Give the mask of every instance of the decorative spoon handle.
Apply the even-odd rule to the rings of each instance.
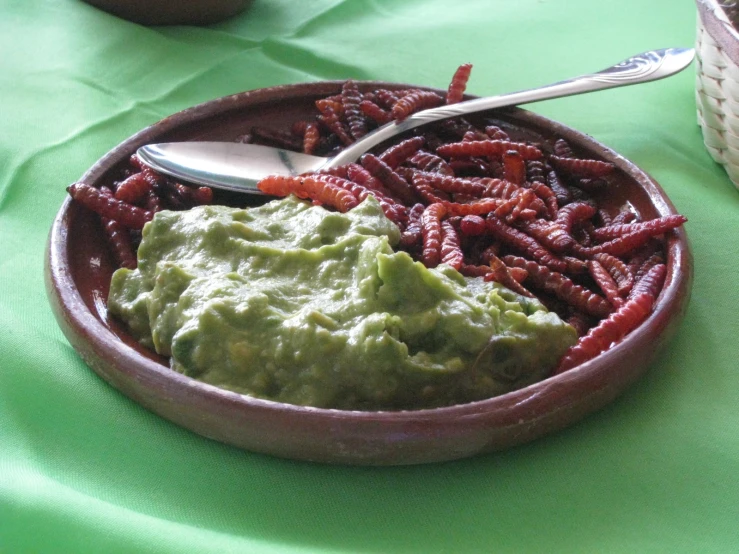
[[[363,154],[375,146],[388,139],[399,134],[422,125],[458,116],[471,114],[496,108],[516,105],[657,80],[674,74],[682,70],[690,64],[694,56],[694,50],[689,48],[668,48],[641,53],[631,57],[615,65],[596,73],[584,75],[543,87],[503,95],[481,98],[425,110],[410,116],[400,123],[389,123],[379,128],[348,147],[331,159],[325,167],[334,167],[355,161]]]

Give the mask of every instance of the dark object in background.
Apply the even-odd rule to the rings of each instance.
[[[219,22],[235,15],[244,10],[251,0],[103,0],[83,0],[87,3],[119,17],[138,23],[146,25],[205,25]]]

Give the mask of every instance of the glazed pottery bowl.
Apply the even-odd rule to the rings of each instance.
[[[283,404],[242,395],[205,384],[171,370],[167,360],[139,345],[121,324],[107,315],[106,302],[111,274],[115,269],[96,215],[66,199],[51,228],[46,259],[46,285],[52,308],[64,333],[86,363],[106,381],[145,408],[201,435],[249,450],[284,457],[322,462],[373,465],[415,464],[455,459],[525,443],[570,425],[615,399],[648,369],[656,353],[669,339],[687,307],[692,276],[691,256],[685,230],[679,229],[666,238],[667,278],[652,314],[640,327],[603,354],[564,373],[495,398],[443,408],[409,411],[344,411]],[[320,82],[256,90],[214,100],[173,115],[145,129],[114,148],[83,175],[81,181],[94,186],[111,182],[121,171],[137,148],[148,143],[193,140],[232,140],[255,126],[289,129],[292,123],[313,114],[315,100],[340,92],[342,82]],[[645,219],[677,213],[661,187],[634,164],[586,135],[527,111],[511,108],[480,115],[509,130],[514,139],[543,143],[562,136],[579,155],[613,162],[617,168],[604,206],[615,211],[627,205]],[[363,82],[361,89],[405,88],[409,85]]]

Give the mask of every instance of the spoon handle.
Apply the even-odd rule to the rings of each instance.
[[[327,163],[324,168],[334,167],[355,161],[363,154],[375,146],[394,136],[422,125],[454,117],[471,114],[496,108],[522,104],[651,81],[672,75],[682,70],[690,64],[694,56],[694,50],[689,48],[669,48],[645,52],[631,57],[619,63],[594,74],[588,74],[546,86],[503,95],[480,98],[417,112],[400,123],[391,122],[373,131],[345,149]]]

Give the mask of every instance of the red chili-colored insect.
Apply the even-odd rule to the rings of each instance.
[[[612,173],[615,167],[612,163],[589,159],[580,159],[569,157],[550,156],[547,161],[556,169],[571,175],[583,177],[602,177]]]
[[[354,141],[342,123],[338,114],[333,109],[327,108],[323,114],[317,117],[317,120],[323,124],[329,131],[335,134],[344,145],[351,145]]]
[[[133,174],[122,181],[115,190],[115,198],[124,202],[133,204],[139,202],[145,198],[154,185],[154,180],[147,177],[148,173],[144,170]]]
[[[391,113],[370,100],[364,100],[360,103],[359,107],[363,114],[373,120],[379,125],[383,125],[392,121],[392,117]]]
[[[463,98],[467,83],[471,73],[472,64],[466,63],[459,66],[455,72],[448,88],[446,99],[446,104],[453,104],[461,101]]]
[[[560,272],[550,270],[548,267],[522,257],[509,255],[502,258],[505,264],[512,267],[520,267],[526,270],[532,283],[536,286],[552,294],[579,310],[595,317],[602,318],[611,313],[612,309],[607,300],[601,296],[577,284]]]
[[[440,146],[437,150],[437,154],[447,157],[462,156],[478,156],[500,158],[503,154],[509,150],[515,150],[519,152],[525,160],[538,159],[542,157],[541,151],[536,147],[523,143],[495,140],[482,140],[480,141],[475,141],[451,143]]]
[[[594,260],[601,264],[614,280],[617,285],[617,289],[620,295],[628,294],[632,288],[634,283],[634,277],[627,265],[617,257],[604,253],[598,253],[593,256]]]
[[[554,222],[566,232],[570,233],[574,224],[588,220],[594,216],[597,210],[592,205],[584,203],[572,203],[560,208]]]
[[[495,281],[516,293],[524,296],[533,298],[535,296],[514,278],[510,270],[503,261],[502,261],[496,256],[492,256],[489,263],[492,272],[484,276],[484,281]]]
[[[497,238],[524,253],[537,262],[546,266],[555,271],[562,272],[567,271],[567,263],[550,252],[537,241],[533,238],[523,232],[511,227],[495,216],[489,216],[487,219],[488,230]]]
[[[441,220],[446,214],[446,209],[443,204],[437,203],[427,207],[421,217],[423,244],[422,260],[425,266],[432,268],[437,266],[441,260],[441,243],[442,239]]]
[[[333,207],[342,212],[346,212],[357,205],[358,201],[353,194],[333,184],[326,182],[325,175],[307,175],[305,176],[271,176],[261,180],[256,186],[264,193],[276,196],[286,196],[292,193],[301,198],[310,198]]]
[[[358,88],[356,82],[352,80],[347,80],[342,87],[341,100],[344,112],[344,116],[347,122],[351,136],[356,140],[367,134],[367,126],[363,112],[360,108],[360,104],[364,99]]]
[[[66,189],[73,199],[91,210],[106,218],[114,220],[129,228],[136,229],[141,229],[149,221],[153,218],[153,213],[116,199],[111,196],[107,196],[100,192],[100,190],[83,183],[74,183]]]
[[[503,178],[518,185],[523,185],[526,180],[526,164],[521,154],[515,150],[508,150],[502,155],[503,169]]]
[[[593,239],[598,240],[607,240],[617,238],[629,234],[637,232],[643,232],[650,236],[654,236],[659,235],[667,231],[678,227],[684,224],[687,220],[686,216],[674,214],[638,223],[632,223],[602,227],[594,230],[592,234]]]
[[[595,282],[608,300],[616,309],[623,305],[624,301],[619,292],[617,283],[603,266],[596,260],[589,260],[588,263],[590,274]]]
[[[651,311],[655,297],[647,293],[642,293],[630,299],[616,311],[598,323],[595,327],[591,328],[585,336],[580,338],[577,343],[565,352],[554,372],[555,375],[563,372],[589,360],[606,350],[614,343],[619,341],[645,320]]]
[[[406,205],[412,205],[418,202],[418,197],[413,188],[397,173],[389,166],[375,155],[371,154],[365,154],[360,161],[362,165],[370,174],[379,179],[392,195]]]
[[[422,137],[412,137],[401,142],[389,148],[379,156],[379,159],[393,169],[395,169],[416,153],[424,145],[425,139]]]
[[[320,143],[320,130],[317,124],[313,123],[307,123],[303,135],[302,134],[303,144],[302,151],[306,154],[314,154]]]
[[[438,106],[444,102],[443,98],[434,92],[424,91],[418,91],[409,94],[399,99],[397,103],[393,105],[391,111],[393,118],[397,121],[402,121],[412,114],[418,111]]]
[[[447,176],[454,176],[454,171],[444,159],[432,153],[423,151],[419,151],[411,157],[408,161],[420,170],[429,173],[438,173]]]
[[[455,269],[459,270],[464,261],[464,255],[460,246],[460,240],[456,230],[448,219],[441,222],[441,235],[440,258],[441,263],[447,264]]]

